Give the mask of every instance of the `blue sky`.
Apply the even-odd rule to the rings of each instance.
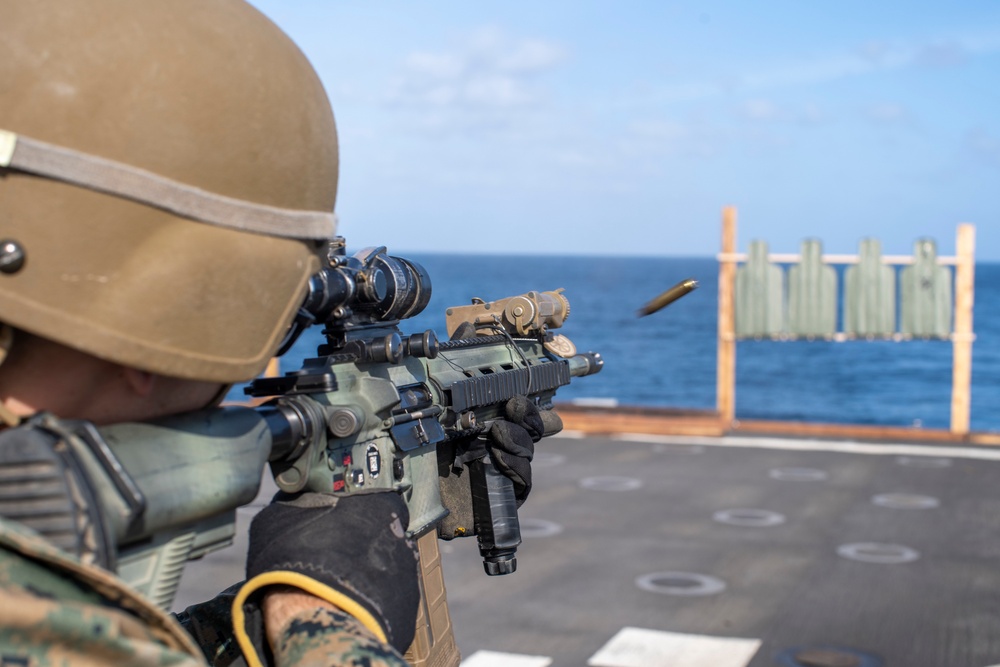
[[[340,230],[352,248],[376,244],[400,254],[416,251],[601,255],[710,255],[718,251],[720,209],[728,203],[739,207],[739,248],[755,237],[767,240],[774,251],[791,253],[805,237],[821,238],[827,252],[851,253],[865,235],[880,238],[887,253],[908,253],[918,236],[937,238],[941,254],[953,254],[956,224],[976,223],[978,259],[1000,261],[1000,2],[937,3],[921,1],[759,2],[401,2],[252,0],[302,47],[325,83],[334,107],[341,138]]]

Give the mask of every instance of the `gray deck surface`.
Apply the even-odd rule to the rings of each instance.
[[[886,445],[869,447],[840,443],[747,439],[554,437],[539,444],[534,490],[521,512],[524,538],[515,575],[491,578],[484,575],[474,537],[442,544],[452,618],[461,650],[470,664],[630,667],[636,665],[739,667],[796,666],[793,647],[837,650],[830,664],[863,667],[986,667],[1000,663],[1000,450]],[[239,578],[246,542],[188,567],[175,608],[205,598]],[[745,657],[695,658],[693,653],[666,655],[654,645],[662,632],[760,640],[759,648]],[[623,627],[655,631],[650,647],[611,641]],[[866,561],[839,556],[840,547],[862,544],[895,546],[855,548]],[[708,594],[700,595],[685,574],[710,576]],[[488,661],[487,651],[548,659],[521,662],[512,655]],[[773,525],[748,526],[723,523],[728,509],[730,519]],[[243,531],[253,510],[240,510]],[[904,563],[868,562],[898,556]]]

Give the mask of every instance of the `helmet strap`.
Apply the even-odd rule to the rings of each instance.
[[[14,169],[67,183],[158,208],[201,223],[271,236],[304,240],[330,240],[336,232],[336,215],[331,212],[281,208],[229,197],[208,191],[161,176],[137,167],[65,147],[48,143],[0,129],[0,168]]]

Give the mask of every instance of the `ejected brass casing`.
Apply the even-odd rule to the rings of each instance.
[[[693,279],[687,279],[678,283],[644,305],[638,312],[638,316],[641,317],[654,313],[670,304],[694,290],[698,285],[697,281]]]

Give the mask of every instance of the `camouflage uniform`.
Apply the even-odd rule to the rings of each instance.
[[[15,522],[0,518],[0,664],[21,667],[67,664],[78,665],[156,665],[216,666],[244,664],[232,638],[227,594],[191,608],[181,615],[186,626],[194,630],[197,644],[173,616],[160,610],[106,570],[82,564]],[[356,620],[342,613],[318,610],[310,615],[297,616],[281,640],[273,662],[281,667],[304,665],[387,667],[405,667],[405,661],[392,648],[381,643]]]

